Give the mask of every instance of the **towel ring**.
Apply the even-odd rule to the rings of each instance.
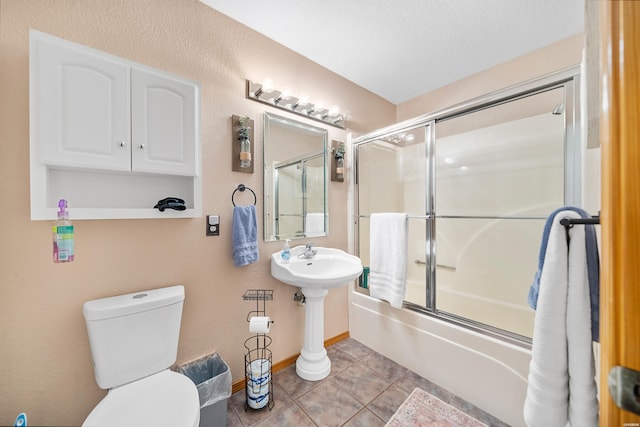
[[[236,205],[234,201],[234,197],[237,191],[244,192],[245,190],[249,190],[253,195],[254,199],[254,204],[255,206],[257,202],[257,198],[255,193],[251,188],[247,187],[243,184],[239,184],[237,188],[233,191],[231,198],[233,206],[237,206]]]

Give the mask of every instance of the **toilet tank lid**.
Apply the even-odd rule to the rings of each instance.
[[[143,291],[88,301],[83,304],[83,314],[86,320],[100,320],[118,317],[150,310],[170,305],[184,301],[184,286],[180,285],[177,285],[168,287]]]

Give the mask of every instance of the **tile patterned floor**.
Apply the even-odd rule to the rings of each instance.
[[[273,375],[274,405],[272,409],[249,410],[244,409],[245,395],[244,389],[232,395],[228,402],[227,427],[320,426],[372,427],[383,426],[416,386],[422,389],[492,427],[508,427],[506,424],[409,370],[386,358],[351,338],[329,347],[327,351],[332,362],[332,371],[329,377],[321,381],[311,382],[297,377],[294,364]]]

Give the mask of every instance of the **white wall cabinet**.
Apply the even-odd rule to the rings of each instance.
[[[32,30],[30,44],[31,207],[31,219],[55,219],[58,198],[69,200],[71,218],[82,219],[115,218],[156,218],[201,216],[200,139],[200,111],[199,84],[179,77],[96,50]],[[185,211],[157,211],[152,208],[158,200],[170,196],[181,197],[189,208]]]
[[[39,124],[36,130],[43,163],[63,167],[91,168],[126,171],[130,170],[130,155],[126,146],[130,138],[130,124],[129,67],[121,62],[99,54],[95,54],[47,40],[37,40],[37,66],[32,75],[36,81],[31,80],[31,89],[37,88],[38,96],[32,108],[37,110]]]
[[[133,68],[131,76],[132,124],[132,162],[131,167],[133,171],[171,174],[192,176],[196,174],[196,130],[197,126],[195,106],[196,86],[177,79],[170,79],[165,76],[139,69]]]

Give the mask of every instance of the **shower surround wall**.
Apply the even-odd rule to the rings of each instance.
[[[386,356],[440,385],[513,426],[525,426],[522,411],[526,390],[530,350],[441,320],[405,309],[395,310],[387,303],[374,299],[353,289],[350,295],[350,335]],[[577,36],[546,48],[418,98],[398,107],[398,121],[432,111],[437,111],[478,96],[546,74],[580,64],[583,38]],[[388,210],[390,206],[397,206],[399,212],[420,208],[409,204],[424,199],[424,192],[413,182],[424,182],[422,177],[406,177],[413,172],[406,162],[391,149],[379,149],[367,159],[377,166],[359,169],[358,173],[372,177],[384,170],[384,179],[378,178],[369,190],[379,193],[374,197],[368,198],[366,193],[360,197],[368,212]],[[597,175],[599,153],[590,153],[585,156],[588,162],[583,189],[594,194],[598,192],[598,183],[593,178]],[[416,268],[425,268],[412,263],[420,252],[424,253],[425,246],[422,240],[409,241],[408,271],[410,278]],[[420,228],[421,220],[410,220],[411,235],[425,236],[424,229]],[[597,210],[597,197],[587,197],[583,196],[587,209]],[[368,237],[365,232],[360,238],[361,245],[368,247]],[[361,228],[368,229],[368,219],[360,218]],[[375,206],[375,200],[384,200],[384,206]],[[417,152],[405,157],[420,156],[424,157],[424,153]],[[537,258],[536,252],[531,258],[534,265]],[[400,181],[404,187],[397,187]]]

